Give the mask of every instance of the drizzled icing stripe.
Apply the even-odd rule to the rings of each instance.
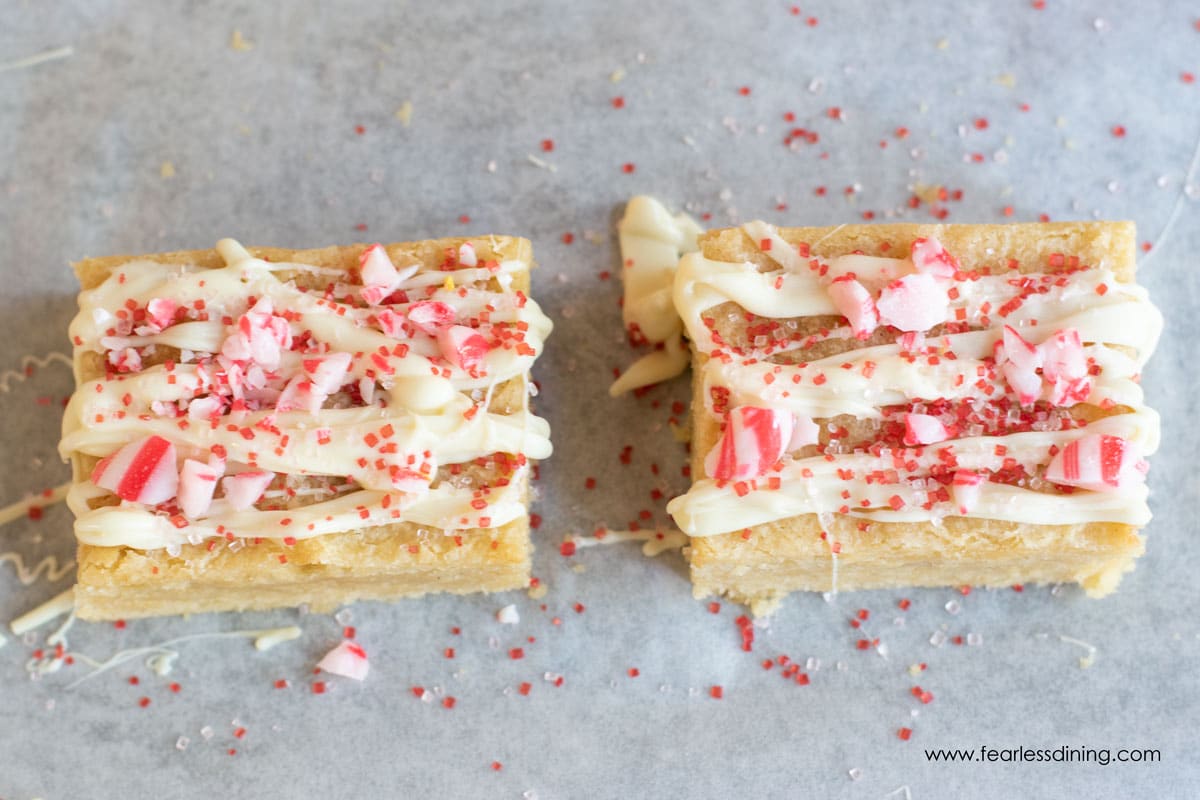
[[[660,202],[648,196],[638,196],[631,199],[618,226],[624,285],[623,321],[630,334],[662,347],[636,361],[610,386],[610,395],[615,396],[677,376],[686,369],[690,355],[682,341],[682,322],[673,305],[672,290],[676,267],[682,254],[697,250],[697,237],[703,230],[686,214],[672,215]]]
[[[344,270],[259,259],[231,239],[216,245],[226,266],[212,269],[140,259],[122,265],[97,286],[80,294],[80,311],[70,327],[79,385],[66,411],[59,452],[105,458],[146,436],[165,438],[178,458],[210,463],[190,474],[235,476],[246,469],[296,476],[329,476],[354,482],[326,489],[331,498],[285,510],[247,508],[219,495],[188,517],[171,504],[154,508],[132,501],[90,508],[109,493],[87,480],[73,486],[67,502],[77,516],[76,535],[85,544],[153,549],[230,536],[295,540],[401,521],[449,530],[500,527],[524,515],[528,460],[551,454],[548,423],[530,413],[522,390],[521,407],[509,415],[489,411],[494,387],[516,380],[521,387],[552,326],[534,301],[511,288],[513,276],[530,268],[523,260],[480,262],[470,242],[438,270],[396,269],[378,247],[372,275],[395,276],[388,287],[344,283]],[[284,407],[282,397],[315,390],[315,373],[331,355],[336,385],[324,388],[317,400],[351,386],[360,405],[307,411]],[[455,465],[497,463],[503,473],[488,486],[460,486]],[[102,353],[114,367],[104,379],[82,380],[83,354]],[[278,273],[308,273],[332,279],[326,291],[306,291]],[[180,359],[142,368],[140,359],[161,345],[179,349]],[[255,325],[269,326],[274,352],[259,355]],[[435,488],[426,486],[439,466],[451,466],[453,475]],[[250,337],[233,351],[229,350],[232,337]],[[343,299],[362,293],[369,305]],[[495,280],[501,290],[481,286]]]
[[[1036,430],[999,436],[966,436],[922,448],[845,453],[834,450],[815,458],[785,458],[752,481],[698,480],[688,492],[667,507],[683,531],[694,536],[712,535],[802,514],[839,514],[886,522],[938,521],[949,514],[1028,523],[1120,522],[1139,526],[1149,520],[1145,486],[1140,481],[1112,492],[1077,490],[1066,494],[1037,491],[1050,486],[1034,474],[1054,454],[1088,434],[1119,436],[1147,456],[1158,447],[1159,417],[1144,406],[1138,378],[1161,333],[1162,318],[1142,287],[1122,282],[1104,265],[1061,273],[965,274],[952,282],[942,320],[960,331],[930,337],[914,349],[903,342],[853,349],[805,364],[776,364],[769,359],[824,339],[852,339],[853,331],[843,326],[809,337],[756,340],[733,347],[720,340],[702,315],[725,303],[735,304],[732,323],[747,312],[771,320],[840,314],[827,289],[834,279],[856,280],[873,295],[918,270],[911,260],[852,255],[813,260],[766,223],[754,222],[742,229],[779,268],[763,271],[751,263],[726,263],[694,253],[682,257],[674,286],[674,303],[697,350],[707,355],[701,376],[706,406],[718,414],[713,398],[721,391],[727,407],[754,406],[790,412],[800,419],[852,415],[858,419],[882,419],[886,407],[940,400],[986,404],[1011,391],[993,356],[1004,325],[1016,326],[1031,348],[1068,329],[1079,332],[1082,356],[1091,366],[1090,391],[1082,401],[1105,408],[1124,406],[1134,411],[1059,430]],[[972,471],[970,510],[946,498],[953,490],[919,474],[943,462],[944,455],[960,470],[985,472],[1021,468],[1034,476],[1023,486],[982,480]]]

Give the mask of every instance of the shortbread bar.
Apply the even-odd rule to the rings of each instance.
[[[723,595],[766,612],[786,593],[912,586],[991,586],[1075,582],[1097,597],[1110,592],[1144,549],[1138,530],[1149,521],[1144,459],[1158,447],[1159,417],[1144,404],[1138,377],[1161,332],[1162,317],[1134,281],[1136,240],[1132,223],[1057,223],[1001,225],[848,225],[831,228],[777,228],[758,222],[701,235],[699,252],[681,258],[673,296],[693,348],[693,487],[668,507],[691,541],[690,568],[696,596]]]
[[[65,414],[60,452],[73,465],[74,481],[68,497],[79,543],[76,612],[86,620],[306,605],[320,612],[357,599],[386,599],[435,592],[490,592],[524,587],[530,576],[529,476],[533,461],[551,454],[548,425],[529,411],[530,370],[552,325],[528,296],[532,256],[529,241],[504,235],[298,250],[247,248],[228,238],[211,250],[83,260],[74,266],[83,287],[71,327],[77,387]]]

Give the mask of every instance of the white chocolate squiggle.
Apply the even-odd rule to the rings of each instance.
[[[402,521],[449,530],[499,527],[526,514],[524,487],[528,460],[550,456],[549,424],[529,412],[526,401],[515,414],[492,413],[488,408],[494,386],[525,377],[553,326],[534,301],[510,289],[513,275],[530,269],[526,262],[463,263],[405,276],[401,286],[411,301],[370,307],[340,300],[363,287],[332,283],[347,276],[342,270],[260,260],[230,239],[217,245],[227,265],[216,270],[142,260],[123,265],[99,285],[80,294],[80,311],[70,326],[78,366],[83,352],[110,353],[168,345],[181,351],[179,363],[163,363],[90,381],[81,379],[65,413],[60,453],[105,457],[148,434],[169,439],[181,457],[202,460],[217,452],[229,462],[228,474],[253,468],[294,476],[326,476],[353,481],[350,490],[325,500],[287,510],[235,509],[219,495],[200,517],[188,519],[134,502],[90,508],[90,503],[109,494],[89,481],[74,485],[67,502],[77,516],[76,535],[82,543],[150,550],[220,536],[298,539]],[[305,337],[304,352],[282,349],[276,368],[266,370],[247,391],[255,401],[191,414],[191,405],[228,389],[227,365],[217,357],[241,315],[264,298],[286,319],[290,337]],[[304,370],[304,359],[343,353],[350,357],[343,383],[361,388],[361,404],[309,412],[274,408],[281,387]],[[409,324],[383,325],[381,314],[403,322],[417,301],[450,306],[456,320],[476,320],[501,343],[488,349],[477,365],[460,365],[446,359],[435,336]],[[467,464],[502,454],[503,476],[491,486],[461,485],[452,477],[422,492],[396,489],[395,471],[417,469],[429,479],[437,467]],[[188,310],[164,326],[120,325],[128,309],[147,308],[152,301]],[[328,274],[332,290],[306,291],[276,275],[280,272]],[[492,279],[503,289],[487,288]]]
[[[682,323],[672,301],[672,289],[676,268],[681,254],[694,252],[697,247],[696,240],[702,229],[686,213],[672,216],[663,205],[652,197],[638,196],[630,200],[618,227],[623,268],[624,293],[623,320],[628,329],[636,328],[648,342],[663,345],[661,349],[642,357],[627,369],[610,387],[610,395],[615,396],[677,376],[687,368],[689,354],[681,339]]]
[[[772,321],[839,314],[826,288],[835,277],[851,276],[873,292],[916,270],[911,260],[852,255],[817,261],[804,256],[769,224],[754,221],[743,230],[779,268],[762,272],[755,264],[714,261],[696,253],[682,256],[674,283],[674,304],[697,351],[708,355],[701,377],[710,411],[714,390],[727,393],[729,406],[749,405],[784,410],[801,417],[826,418],[844,414],[879,421],[884,407],[941,400],[983,403],[1005,394],[1009,387],[995,369],[993,351],[1004,325],[1011,325],[1035,346],[1063,328],[1078,330],[1093,374],[1088,404],[1134,410],[1095,421],[1082,428],[1036,430],[993,437],[964,435],[938,444],[877,455],[845,452],[779,462],[779,467],[751,482],[698,479],[688,493],[673,500],[667,508],[682,530],[693,536],[714,535],[802,514],[837,514],[891,522],[934,521],[952,515],[1035,523],[1116,522],[1142,526],[1151,518],[1142,482],[1113,492],[1045,493],[1035,485],[983,482],[967,511],[937,496],[942,484],[918,476],[940,462],[936,454],[948,448],[956,469],[994,471],[1020,466],[1030,474],[1083,432],[1121,436],[1147,456],[1158,447],[1159,419],[1144,403],[1138,378],[1162,331],[1162,318],[1142,287],[1121,282],[1103,265],[1063,275],[1006,273],[955,279],[943,320],[959,332],[931,335],[914,354],[895,344],[858,348],[807,363],[775,363],[770,359],[825,339],[851,339],[851,330],[841,327],[809,337],[789,336],[787,328],[735,348],[721,341],[703,315],[724,303],[734,303],[733,323],[747,312]]]

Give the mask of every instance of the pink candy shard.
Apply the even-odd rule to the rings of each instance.
[[[911,259],[918,273],[925,273],[941,279],[953,279],[960,268],[959,263],[944,247],[935,237],[914,239],[911,249]]]
[[[1041,397],[1042,380],[1037,371],[1042,365],[1042,354],[1038,348],[1026,340],[1012,326],[1004,325],[1002,343],[998,342],[995,349],[997,363],[1002,365],[1001,369],[1006,381],[1017,396],[1021,406],[1031,406]]]
[[[1146,469],[1145,464],[1138,456],[1135,448],[1131,443],[1120,437],[1102,434],[1087,434],[1069,443],[1053,456],[1045,471],[1045,478],[1050,482],[1102,492],[1117,491],[1143,482]]]
[[[946,426],[936,417],[930,415],[907,413],[905,417],[905,429],[904,444],[909,446],[930,444],[944,441],[950,438],[950,433]]]
[[[303,410],[314,413],[321,409],[326,399],[340,388],[346,380],[352,357],[349,353],[336,352],[325,355],[305,357],[302,361],[303,375],[295,375],[284,388],[276,402],[277,411]]]
[[[430,475],[424,475],[419,471],[407,468],[399,468],[391,477],[391,483],[396,491],[415,494],[423,494],[429,490],[431,479]]]
[[[176,452],[173,443],[159,435],[152,435],[138,441],[127,444],[112,455],[98,462],[90,476],[93,483],[114,493],[123,500],[151,505],[156,505],[170,499],[176,495],[179,481],[179,474],[176,467]]]
[[[793,419],[793,429],[785,451],[790,452],[806,446],[819,443],[820,428],[810,417],[795,415]]]
[[[173,324],[175,313],[178,307],[177,303],[169,298],[155,298],[148,302],[146,308],[148,321],[158,332]]]
[[[490,350],[488,340],[476,330],[462,325],[453,325],[438,330],[437,339],[442,355],[448,362],[464,370],[470,370],[480,365]]]
[[[959,469],[955,472],[952,481],[952,490],[955,502],[960,514],[967,514],[976,507],[982,492],[982,486],[986,479],[984,475],[972,471]]]
[[[225,499],[234,510],[246,510],[255,504],[261,497],[274,478],[274,473],[263,471],[249,471],[226,477],[221,480],[221,484]]]
[[[1043,363],[1043,376],[1051,385],[1048,401],[1054,405],[1059,406],[1086,401],[1092,390],[1092,382],[1089,375],[1089,368],[1079,332],[1074,329],[1063,329],[1056,332],[1038,347]]]
[[[846,317],[856,338],[867,339],[879,323],[879,313],[870,293],[862,283],[849,277],[842,277],[834,280],[828,287],[828,292],[839,313]]]
[[[227,337],[222,346],[221,353],[228,359],[239,362],[252,362],[267,370],[275,370],[279,365],[282,351],[291,347],[292,341],[290,327],[286,319],[275,315],[270,297],[263,297],[250,309],[237,320],[236,331]]]
[[[454,324],[456,316],[455,309],[447,303],[436,301],[419,301],[410,307],[408,313],[408,320],[421,331],[434,336],[441,330]]]
[[[388,308],[384,308],[376,313],[376,320],[384,334],[391,338],[396,339],[407,338],[407,334],[404,328],[405,317]]]
[[[364,680],[369,671],[369,663],[367,655],[363,648],[353,641],[343,641],[327,653],[320,661],[317,666],[322,671],[360,681]]]
[[[794,418],[790,413],[774,409],[749,406],[739,406],[730,410],[725,429],[719,441],[706,457],[705,468],[709,476],[717,480],[737,480],[757,477],[771,470],[787,450],[793,434]]]
[[[189,401],[187,411],[189,418],[193,420],[211,420],[219,416],[223,407],[223,400],[218,395],[205,395],[207,396],[194,398]]]
[[[108,357],[109,363],[119,372],[139,372],[142,368],[142,361],[140,355],[136,349],[127,347],[119,351],[114,350],[109,352]]]
[[[904,276],[885,287],[876,303],[881,323],[893,326],[903,331],[925,331],[945,321],[949,300],[946,290],[932,274],[917,273]]]
[[[352,359],[351,353],[346,352],[336,352],[325,355],[312,357],[307,357],[302,360],[302,366],[305,373],[312,382],[314,391],[327,396],[336,392],[345,381]]]
[[[181,468],[178,489],[178,502],[185,516],[194,519],[204,515],[209,509],[218,480],[223,470],[223,464],[219,470],[216,464],[211,463],[207,464],[193,459],[185,459]]]
[[[387,251],[378,242],[359,253],[359,269],[364,287],[374,287],[388,290],[389,295],[396,284],[400,282],[400,274],[396,270],[396,266],[392,263]]]
[[[314,413],[322,407],[326,396],[314,390],[313,382],[306,375],[297,375],[291,378],[280,394],[276,402],[276,410],[282,412],[299,410]]]
[[[465,242],[459,248],[458,258],[460,265],[468,267],[475,267],[478,263],[477,253],[473,245],[469,242]]]

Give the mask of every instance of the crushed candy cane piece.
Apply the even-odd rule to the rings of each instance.
[[[935,237],[924,237],[914,240],[911,249],[911,259],[917,272],[928,274],[940,279],[953,279],[960,267],[958,262]]]
[[[1046,479],[1054,483],[1082,488],[1100,492],[1111,492],[1142,483],[1147,469],[1146,462],[1140,459],[1135,446],[1130,442],[1120,437],[1102,434],[1087,434],[1069,443],[1053,456],[1045,471]]]
[[[139,372],[142,368],[142,362],[141,357],[138,351],[130,346],[120,350],[113,350],[108,353],[108,362],[119,372]]]
[[[272,302],[269,297],[262,297],[250,309],[237,320],[236,330],[227,337],[222,345],[221,354],[232,361],[241,362],[252,362],[269,371],[278,368],[282,351],[291,347],[292,338],[289,324],[285,318],[275,315]]]
[[[519,623],[520,617],[515,605],[510,604],[498,610],[496,614],[496,618],[499,623],[514,625]]]
[[[346,677],[359,681],[364,680],[369,672],[369,663],[367,655],[363,648],[353,641],[344,640],[323,656],[317,665],[318,669],[329,673]]]
[[[730,410],[725,429],[716,445],[706,457],[705,468],[709,476],[717,480],[733,480],[758,477],[770,470],[783,455],[792,437],[794,420],[790,413],[774,409],[749,406],[739,406]]]
[[[459,254],[458,259],[460,264],[467,267],[475,267],[478,263],[478,258],[474,246],[469,242],[465,242],[459,248]]]
[[[351,354],[347,352],[334,352],[327,355],[303,359],[302,364],[303,370],[313,384],[313,391],[327,396],[337,391],[345,380],[352,358]]]
[[[931,444],[944,441],[950,437],[950,432],[944,424],[936,417],[924,414],[906,413],[905,418],[905,429],[904,444],[909,446]]]
[[[787,445],[787,451],[793,451],[809,445],[819,444],[820,428],[809,416],[794,415],[792,432]]]
[[[158,332],[168,327],[173,323],[175,313],[178,307],[177,302],[169,298],[154,298],[147,303],[146,309],[148,320]]]
[[[1048,400],[1052,405],[1061,406],[1086,401],[1092,390],[1087,361],[1079,332],[1074,329],[1063,329],[1057,331],[1038,347],[1042,361],[1043,376],[1050,384]]]
[[[234,510],[246,510],[255,504],[261,497],[274,478],[274,473],[265,471],[248,471],[226,477],[221,480],[221,484],[225,499]]]
[[[437,338],[442,355],[448,362],[464,370],[470,370],[480,365],[490,350],[487,339],[476,330],[462,325],[453,325],[438,330]]]
[[[984,475],[973,471],[960,469],[955,471],[952,481],[952,490],[955,504],[961,514],[967,514],[976,507],[982,492],[982,485],[986,480]]]
[[[185,516],[192,519],[200,518],[208,511],[219,479],[224,468],[223,462],[218,469],[212,461],[206,463],[192,459],[184,459],[180,473],[178,491],[178,502]]]
[[[846,317],[856,338],[867,339],[878,325],[880,316],[874,300],[865,286],[857,280],[844,276],[834,280],[829,286],[827,291],[839,313]]]
[[[436,301],[419,301],[410,307],[408,313],[408,320],[421,331],[434,336],[441,330],[454,324],[456,316],[455,309],[447,303]]]
[[[176,495],[179,481],[175,447],[169,440],[157,435],[152,435],[138,441],[127,444],[111,455],[97,463],[90,476],[93,483],[114,493],[123,500],[151,505],[156,505],[170,499]]]
[[[883,288],[876,303],[881,323],[893,326],[903,331],[925,331],[945,321],[949,299],[946,290],[930,273],[915,273],[903,277]]]

